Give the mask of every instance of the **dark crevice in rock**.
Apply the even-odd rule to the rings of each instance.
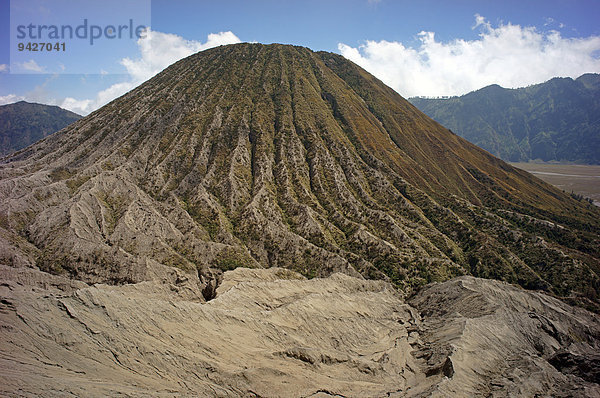
[[[343,398],[347,397],[345,395],[337,394],[325,389],[320,389],[305,397],[311,397],[323,394],[325,394],[332,397],[339,397]]]
[[[200,281],[205,285],[202,289],[202,294],[204,298],[207,302],[215,298],[217,294],[217,289],[220,284],[222,280],[222,271],[220,270],[208,269],[210,270],[198,270],[198,274]]]
[[[441,374],[449,378],[452,378],[454,371],[451,359],[448,356],[445,361],[427,369],[425,373],[426,377],[428,377],[436,375]]]
[[[301,349],[291,349],[282,353],[283,356],[299,360],[310,364],[314,364],[316,363],[316,359],[305,350]]]
[[[600,384],[600,353],[591,353],[584,355],[580,355],[569,352],[565,350],[560,350],[548,359],[548,362],[559,371],[566,375],[571,374],[579,377],[589,382]]]

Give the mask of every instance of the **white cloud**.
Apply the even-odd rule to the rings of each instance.
[[[447,43],[436,41],[434,32],[420,32],[418,36],[420,43],[415,49],[400,42],[380,41],[369,41],[356,48],[339,42],[338,48],[341,54],[372,73],[405,97],[459,95],[494,83],[506,87],[521,87],[545,81],[556,76],[577,77],[586,72],[600,72],[600,60],[597,55],[600,50],[600,36],[581,38],[566,38],[556,31],[542,32],[533,27],[522,27],[518,25],[502,24],[494,28],[483,16],[475,15],[475,28],[481,28],[479,39],[469,40],[456,39]]]
[[[132,81],[125,82],[114,84],[108,88],[99,92],[94,99],[84,99],[80,100],[70,97],[65,98],[59,105],[60,107],[82,115],[86,115],[91,112],[129,91],[139,84]]]
[[[209,34],[206,42],[187,40],[177,35],[148,30],[137,40],[140,57],[135,59],[129,58],[123,58],[120,62],[126,69],[129,76],[127,81],[115,84],[106,89],[99,92],[95,99],[88,99],[78,100],[70,97],[63,100],[60,106],[77,113],[85,115],[127,92],[155,75],[171,64],[183,58],[203,50],[221,45],[239,43],[240,39],[231,31]]]
[[[16,94],[9,94],[5,96],[0,96],[0,105],[3,105],[12,103],[20,101],[25,99],[24,97],[15,95]]]
[[[59,105],[59,101],[52,97],[47,88],[48,84],[57,78],[57,73],[52,75],[48,75],[42,83],[36,86],[31,90],[21,95],[10,93],[4,96],[0,96],[0,105],[2,105],[24,100],[30,102],[52,105]]]
[[[491,26],[489,22],[484,17],[479,14],[475,14],[475,23],[472,29],[475,29],[480,26],[484,26],[487,29],[491,28]]]
[[[20,63],[16,65],[26,71],[37,72],[43,72],[45,71],[45,67],[39,65],[35,60],[31,59],[31,60],[21,63]]]
[[[177,35],[147,30],[137,42],[142,57],[134,60],[127,58],[122,59],[121,62],[135,81],[143,82],[173,63],[196,52],[221,45],[228,44],[239,43],[240,39],[236,35],[231,32],[222,32],[215,34],[209,34],[207,41],[203,43],[191,40],[187,40]]]
[[[558,21],[551,17],[547,17],[546,19],[545,17],[545,22],[542,26],[547,27],[558,26],[559,29],[562,29],[566,27],[567,26],[563,23],[559,21]]]
[[[87,114],[91,105],[93,101],[89,99],[81,100],[77,100],[70,97],[66,97],[59,105],[60,107],[71,111],[80,114]]]
[[[8,72],[8,65],[6,64],[0,64],[0,73],[4,72]]]

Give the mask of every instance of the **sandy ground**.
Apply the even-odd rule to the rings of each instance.
[[[537,177],[567,192],[572,192],[584,195],[586,197],[593,199],[596,205],[600,206],[600,165],[571,165],[544,163],[510,163],[514,166],[527,171],[533,174]]]
[[[284,269],[238,269],[225,273],[216,297],[208,303],[181,297],[176,285],[154,281],[118,286],[90,285],[26,268],[16,268],[0,265],[0,397],[126,396],[131,397],[491,397],[537,396],[576,397],[600,396],[600,320],[598,316],[545,295],[527,291],[501,282],[465,277],[430,285],[407,301],[386,282],[368,281],[341,274],[309,280]]]

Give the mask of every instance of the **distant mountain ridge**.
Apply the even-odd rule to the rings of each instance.
[[[0,157],[24,148],[57,131],[80,119],[82,116],[59,107],[35,103],[31,103],[23,101],[0,106]]]
[[[574,80],[570,78],[554,78],[544,83],[516,89],[505,89],[498,85],[491,85],[459,97],[445,99],[411,98],[410,102],[431,117],[457,134],[504,160],[511,161],[526,161],[538,159],[545,161],[565,161],[592,164],[600,164],[600,95],[600,74],[585,74]]]

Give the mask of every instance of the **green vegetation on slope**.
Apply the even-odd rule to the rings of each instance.
[[[568,78],[555,78],[547,82],[520,89],[505,89],[497,85],[489,86],[462,96],[444,99],[410,98],[411,102],[425,113],[464,138],[505,160],[515,162],[539,159],[546,161],[565,161],[594,164],[600,164],[600,74],[586,74],[575,80]]]
[[[21,101],[16,103],[0,106],[0,156],[3,156],[26,147],[80,119],[81,116],[67,110],[54,106],[45,105]]]

